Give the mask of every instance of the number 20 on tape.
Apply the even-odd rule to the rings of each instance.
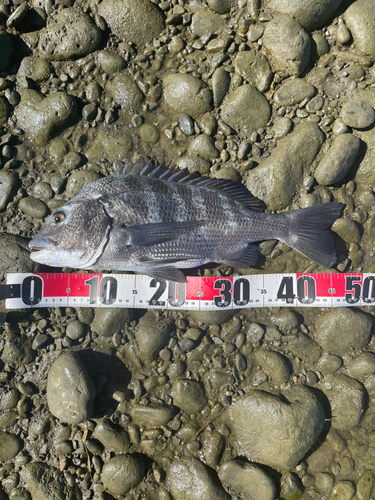
[[[375,304],[375,274],[324,273],[320,274],[264,274],[229,277],[187,277],[187,283],[178,283],[148,277],[144,275],[63,273],[40,273],[34,274],[12,273],[7,275],[7,284],[2,297],[6,299],[6,309],[52,307],[117,307],[195,310],[211,310],[227,308],[276,307],[320,307],[363,306]]]

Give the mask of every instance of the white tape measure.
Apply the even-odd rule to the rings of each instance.
[[[60,273],[13,273],[7,275],[7,285],[0,286],[0,299],[6,299],[6,309],[53,307],[111,307],[198,310],[234,309],[260,307],[320,307],[363,306],[375,304],[375,274],[364,273],[278,274],[264,274],[229,277],[187,277],[188,283],[177,283],[148,277],[144,275]]]

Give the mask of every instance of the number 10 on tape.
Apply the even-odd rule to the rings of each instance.
[[[13,291],[6,296],[6,309],[52,307],[116,307],[197,310],[233,309],[259,307],[329,307],[370,305],[375,303],[375,274],[338,274],[334,273],[314,274],[264,274],[230,277],[188,277],[188,283],[177,283],[140,275],[111,274],[53,273],[13,273],[7,275],[7,287]]]

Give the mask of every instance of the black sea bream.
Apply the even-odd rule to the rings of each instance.
[[[184,274],[178,269],[195,267],[211,262],[221,263],[240,268],[247,268],[255,265],[258,257],[258,246],[251,243],[269,239],[278,239],[323,267],[331,267],[335,261],[335,249],[332,237],[327,230],[341,213],[343,204],[333,203],[277,214],[267,214],[259,212],[264,208],[264,203],[255,198],[242,186],[231,181],[197,176],[186,172],[156,167],[149,163],[137,175],[133,173],[110,176],[96,180],[88,184],[66,204],[51,215],[33,240],[29,242],[29,247],[37,251],[30,255],[34,261],[52,266],[102,270],[125,270],[141,272],[153,277],[180,282],[185,282]]]

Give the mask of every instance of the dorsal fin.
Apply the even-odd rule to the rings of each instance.
[[[242,185],[230,180],[214,178],[202,177],[196,172],[190,173],[187,169],[179,170],[175,168],[167,168],[163,165],[155,166],[150,159],[147,163],[143,160],[139,160],[133,165],[129,165],[124,166],[121,172],[117,171],[115,175],[136,175],[147,176],[165,181],[191,185],[213,190],[218,190],[242,203],[255,211],[263,211],[266,207],[264,202],[255,197]]]

